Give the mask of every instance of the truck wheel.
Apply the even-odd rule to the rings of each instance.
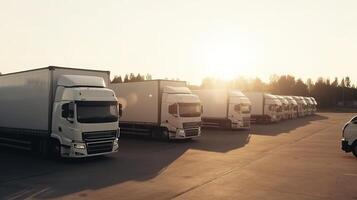
[[[51,156],[56,159],[60,158],[61,156],[61,146],[60,142],[56,139],[51,139],[51,148],[50,146],[51,152]]]
[[[353,144],[352,148],[352,152],[355,157],[357,158],[357,142],[356,140]]]
[[[161,140],[165,141],[169,141],[170,137],[169,136],[169,131],[166,129],[162,129],[161,134]]]

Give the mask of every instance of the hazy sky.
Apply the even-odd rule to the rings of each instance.
[[[351,76],[353,82],[357,82],[357,0],[351,0],[237,0],[85,0],[0,0],[0,72],[5,73],[52,65],[109,70],[114,74],[137,73],[150,73],[155,78],[179,78],[196,84],[205,76],[228,78],[239,76],[259,77],[266,81],[271,74],[291,74],[304,79],[311,77],[315,79],[320,76],[329,77]]]

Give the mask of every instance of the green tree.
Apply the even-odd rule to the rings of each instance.
[[[123,82],[121,76],[115,76],[111,82],[112,83],[122,83]]]

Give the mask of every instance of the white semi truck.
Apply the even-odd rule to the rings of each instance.
[[[301,117],[306,116],[307,110],[306,112],[307,108],[306,110],[307,106],[307,104],[303,97],[299,96],[293,96],[294,100],[297,102],[298,106],[298,117]]]
[[[289,103],[289,110],[290,112],[289,117],[290,119],[294,119],[298,117],[298,104],[294,99],[292,96],[284,96],[284,97]]]
[[[304,97],[304,99],[307,104],[307,110],[306,108],[307,112],[307,115],[312,115],[313,113],[313,109],[314,103],[311,99],[310,97]]]
[[[243,93],[238,90],[212,89],[203,89],[201,90],[192,90],[193,93],[199,96],[203,106],[203,111],[202,118],[203,126],[212,127],[217,127],[233,129],[250,129],[250,117],[251,105],[250,101]]]
[[[278,95],[276,95],[281,102],[282,104],[282,115],[281,115],[282,117],[281,118],[285,120],[288,119],[289,119],[290,111],[289,103],[287,99],[285,99],[285,97]]]
[[[251,114],[251,118],[253,122],[260,123],[267,123],[276,122],[280,121],[280,117],[282,112],[282,104],[280,100],[274,95],[268,94],[269,93],[255,92],[244,92],[245,96],[247,96],[249,99],[252,105]]]
[[[121,134],[127,134],[144,135],[165,140],[170,139],[185,139],[201,136],[201,119],[202,109],[200,100],[197,95],[194,95],[186,86],[186,82],[182,81],[156,80],[148,80],[148,81],[111,84],[110,88],[111,88],[116,92],[119,97],[119,103],[122,105],[123,113],[120,120]]]
[[[119,132],[118,121],[118,106],[117,99],[113,91],[105,87],[109,82],[109,72],[105,71],[101,71],[67,68],[50,66],[50,67],[2,75],[0,77],[0,145],[30,150],[35,149],[45,155],[50,155],[50,153],[56,156],[67,157],[81,157],[94,156],[112,153],[118,151],[118,136]]]
[[[314,97],[310,97],[311,101],[312,99],[313,105],[313,109],[312,110],[314,115],[316,113],[317,109],[317,104],[318,106],[317,102]]]

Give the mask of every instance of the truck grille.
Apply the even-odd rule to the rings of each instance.
[[[103,142],[89,143],[85,144],[87,145],[87,153],[90,154],[96,154],[100,153],[111,152],[113,148],[113,141],[105,141]]]
[[[192,137],[200,135],[199,134],[199,129],[185,129],[185,136],[188,137]]]
[[[94,142],[106,140],[114,140],[117,136],[116,137],[117,132],[115,131],[99,131],[95,132],[84,132],[82,135],[83,140],[86,142]]]
[[[243,117],[243,127],[249,127],[250,125],[251,120],[250,117]]]
[[[102,153],[111,152],[113,148],[113,142],[116,138],[117,137],[117,133],[118,132],[110,130],[112,131],[104,131],[90,132],[86,132],[82,133],[82,137],[86,144],[87,148],[87,152],[89,155],[92,154],[97,154]]]
[[[185,122],[187,123],[183,123],[183,127],[184,129],[188,129],[199,128],[201,126],[201,122]]]

